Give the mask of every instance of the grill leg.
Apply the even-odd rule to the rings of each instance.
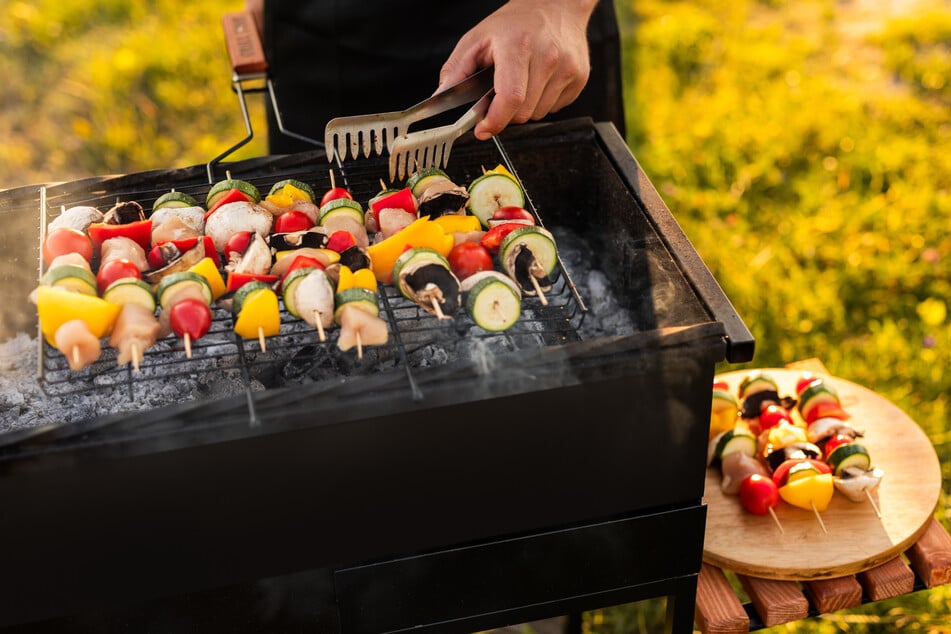
[[[691,575],[674,581],[675,593],[667,596],[666,624],[665,634],[693,633],[694,616],[698,575]]]
[[[564,634],[581,634],[582,632],[583,616],[581,612],[573,612],[568,614],[564,622],[564,628],[563,630]]]

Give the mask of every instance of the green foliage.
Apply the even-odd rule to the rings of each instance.
[[[245,136],[239,105],[230,85],[231,73],[221,27],[221,14],[242,8],[240,0],[218,3],[185,3],[175,0],[161,0],[149,3],[112,0],[85,0],[67,3],[44,0],[40,2],[15,1],[0,16],[0,68],[6,83],[0,109],[2,127],[10,131],[0,146],[0,188],[50,180],[65,180],[107,173],[121,173],[206,162]],[[264,152],[264,137],[263,133],[235,157],[260,154]],[[251,102],[261,113],[259,101]]]

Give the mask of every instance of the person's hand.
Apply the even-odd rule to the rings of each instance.
[[[462,37],[442,68],[437,92],[460,81],[480,69],[491,65],[495,65],[494,78],[495,95],[485,118],[475,127],[474,135],[484,141],[499,133],[511,122],[520,123],[539,119],[568,105],[576,99],[586,84],[590,73],[590,65],[586,29],[597,0],[510,0],[507,4],[488,16]]]

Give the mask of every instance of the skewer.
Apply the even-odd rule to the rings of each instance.
[[[80,356],[80,351],[78,345],[74,345],[72,348],[72,355],[73,365],[79,366],[81,361]]]
[[[134,371],[138,372],[140,368],[140,356],[138,347],[137,343],[131,343],[131,352],[132,360]]]
[[[534,275],[529,275],[530,279],[535,290],[543,306],[547,306],[548,302],[540,285],[537,279]]]
[[[192,355],[191,339],[189,334],[185,332],[184,337],[184,343],[186,355],[187,359],[191,359]]]
[[[258,339],[260,347],[262,352],[266,352],[266,345],[264,332],[263,327],[259,326],[258,329]]]
[[[431,296],[431,303],[433,307],[435,313],[438,319],[442,320],[447,318],[442,311],[438,301],[437,302],[436,298]]]
[[[879,508],[875,502],[869,490],[865,489],[865,493],[867,498],[873,509],[878,519],[882,519],[882,515]]]
[[[226,170],[225,175],[226,175],[226,179],[231,180],[231,174],[230,170]]]
[[[322,342],[326,342],[326,337],[324,329],[322,325],[321,315],[319,311],[315,309],[313,312],[314,314],[315,325],[318,333],[319,340]]]
[[[773,519],[781,534],[784,534],[785,532],[773,508],[771,506],[768,510]]]
[[[379,180],[381,187],[381,191],[388,189],[383,179],[381,177]]]
[[[335,189],[335,176],[332,167],[329,171],[330,180],[331,184],[331,189]]]
[[[813,502],[810,500],[810,505],[824,533],[828,535],[828,531],[820,515]]]
[[[361,337],[359,331],[356,333],[357,355],[358,360],[362,360],[363,353]]]

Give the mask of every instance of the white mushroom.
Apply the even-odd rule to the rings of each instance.
[[[247,201],[239,201],[222,205],[207,217],[205,224],[205,234],[211,238],[216,250],[220,253],[224,253],[226,244],[229,238],[240,231],[253,231],[262,236],[267,236],[271,229],[273,217],[267,210],[260,206]]]
[[[94,207],[88,206],[76,206],[65,210],[63,213],[51,221],[48,227],[48,233],[58,228],[67,227],[86,232],[90,224],[103,222],[104,215]]]

